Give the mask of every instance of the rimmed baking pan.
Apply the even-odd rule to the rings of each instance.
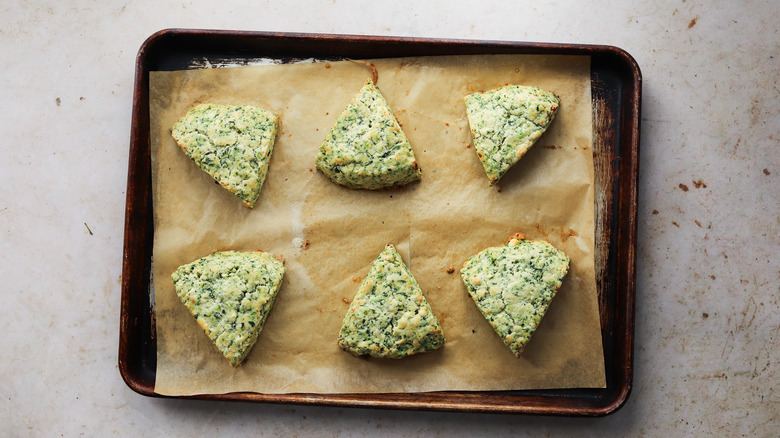
[[[580,416],[602,416],[614,412],[625,403],[631,390],[633,369],[636,231],[641,75],[638,65],[628,53],[616,47],[590,45],[310,34],[233,31],[167,29],[154,34],[143,44],[137,56],[133,100],[124,237],[119,350],[119,370],[128,386],[142,395],[164,397],[155,392],[156,358],[155,320],[152,285],[150,280],[154,231],[150,151],[149,72],[250,64],[259,59],[282,63],[303,59],[360,59],[447,55],[514,54],[580,55],[590,57],[595,179],[595,263],[607,387],[601,388],[501,391],[448,391],[419,393],[303,394],[266,394],[246,392],[189,396],[185,398],[313,405]]]

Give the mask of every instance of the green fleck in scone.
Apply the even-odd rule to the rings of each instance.
[[[354,189],[378,189],[406,184],[421,178],[421,172],[410,144],[385,99],[373,82],[369,80],[352,100],[331,129],[319,150],[316,160],[316,167],[335,183]]]
[[[284,265],[268,253],[227,251],[217,252],[180,267],[171,276],[178,296],[217,348],[234,367],[240,365],[255,343],[275,300],[285,272]]]
[[[558,96],[551,92],[532,86],[510,85],[486,92],[467,95],[464,100],[475,149],[488,177],[490,185],[495,185],[511,166],[515,164],[541,136],[553,120],[560,103]]]
[[[266,177],[278,127],[278,116],[264,109],[247,105],[241,106],[202,104],[192,109],[171,127],[172,135],[185,154],[194,161],[197,166],[211,176],[223,187],[242,200],[245,206],[252,208],[260,194],[263,183]]]
[[[523,234],[516,234],[504,246],[488,248],[468,259],[460,271],[462,279],[480,311],[499,336],[514,354],[519,357],[540,323],[568,270],[569,260],[565,254],[546,242],[525,240]]]
[[[338,345],[343,349],[357,356],[367,355],[385,358],[401,358],[417,353],[432,351],[443,345],[445,341],[438,319],[436,318],[416,281],[393,246],[388,244],[372,265],[368,274],[363,281],[344,318],[338,340]]]

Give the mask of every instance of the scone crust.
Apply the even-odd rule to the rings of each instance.
[[[464,99],[475,150],[484,168],[490,185],[495,185],[508,170],[523,157],[528,150],[542,135],[553,120],[561,100],[553,93],[534,86],[510,85],[486,92],[467,95]]]
[[[421,172],[412,148],[386,100],[374,83],[370,79],[353,98],[329,132],[320,148],[315,161],[316,167],[335,183],[354,189],[378,189],[403,185],[421,179]]]
[[[440,324],[414,278],[393,246],[388,244],[372,265],[368,274],[363,281],[344,318],[338,340],[338,345],[344,350],[358,356],[369,356],[398,359],[414,354],[431,351],[441,347],[445,341]]]
[[[215,346],[234,367],[241,364],[257,340],[278,293],[285,271],[284,265],[270,254],[262,252],[223,251],[214,253],[178,268],[171,276],[177,295]]]
[[[570,258],[547,242],[526,240],[522,234],[516,234],[504,246],[488,248],[469,258],[464,264],[461,270],[461,277],[470,295],[487,321],[513,354],[519,357],[532,337],[568,271]]]
[[[278,128],[278,117],[274,113],[258,107],[248,105],[238,106],[206,103],[194,107],[171,127],[172,136],[183,151],[201,169],[210,175],[223,187],[242,200],[247,207],[253,208],[259,196],[268,171],[269,164]]]

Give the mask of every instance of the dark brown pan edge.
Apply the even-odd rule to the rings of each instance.
[[[328,56],[339,57],[383,57],[486,53],[539,53],[591,55],[593,61],[611,65],[627,78],[621,90],[615,129],[619,131],[617,144],[611,146],[616,155],[605,161],[614,179],[611,183],[617,203],[614,214],[608,221],[615,227],[609,239],[614,239],[616,253],[609,256],[614,276],[603,281],[614,292],[613,314],[602,315],[604,341],[615,349],[606,389],[480,392],[444,392],[405,394],[267,394],[249,393],[209,394],[182,398],[335,406],[557,415],[602,416],[615,412],[624,405],[631,391],[633,375],[633,347],[635,292],[635,263],[639,126],[641,102],[641,75],[638,65],[627,52],[612,46],[413,38],[207,30],[168,29],[155,33],[146,40],[139,50],[136,64],[124,235],[119,351],[118,364],[123,379],[130,388],[142,395],[164,397],[154,392],[154,356],[155,346],[153,313],[149,307],[148,291],[153,231],[149,155],[148,72],[152,63],[168,45],[187,40],[198,40],[198,49],[226,51],[225,47],[236,46],[240,54],[278,57]]]

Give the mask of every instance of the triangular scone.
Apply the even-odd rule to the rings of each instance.
[[[393,246],[388,244],[372,265],[368,274],[363,281],[344,318],[338,340],[338,345],[343,349],[357,356],[367,355],[385,358],[401,358],[417,353],[432,351],[443,345],[445,341],[440,324],[429,305],[416,281]]]
[[[335,183],[354,189],[378,189],[406,184],[421,178],[421,172],[410,144],[385,99],[370,79],[353,98],[329,132],[319,150],[316,160],[316,167]]]
[[[278,117],[270,111],[249,105],[239,106],[207,104],[201,104],[188,111],[171,129],[172,135],[185,154],[194,161],[196,165],[215,179],[218,183],[243,201],[245,206],[252,208],[260,194],[263,183],[266,177],[278,127]]]
[[[234,367],[240,365],[255,343],[275,300],[285,272],[285,266],[270,254],[262,252],[248,252],[227,251],[217,252],[180,267],[171,276],[178,296],[217,348]]]
[[[520,356],[542,319],[568,270],[569,260],[565,254],[546,242],[525,240],[525,236],[517,233],[504,246],[488,248],[468,259],[460,271],[462,279],[480,311],[502,340],[516,356]]]
[[[488,177],[490,186],[496,184],[510,167],[514,165],[541,136],[551,123],[559,106],[559,98],[554,93],[532,86],[510,85],[487,92],[471,94],[465,97],[465,104],[475,149]]]

